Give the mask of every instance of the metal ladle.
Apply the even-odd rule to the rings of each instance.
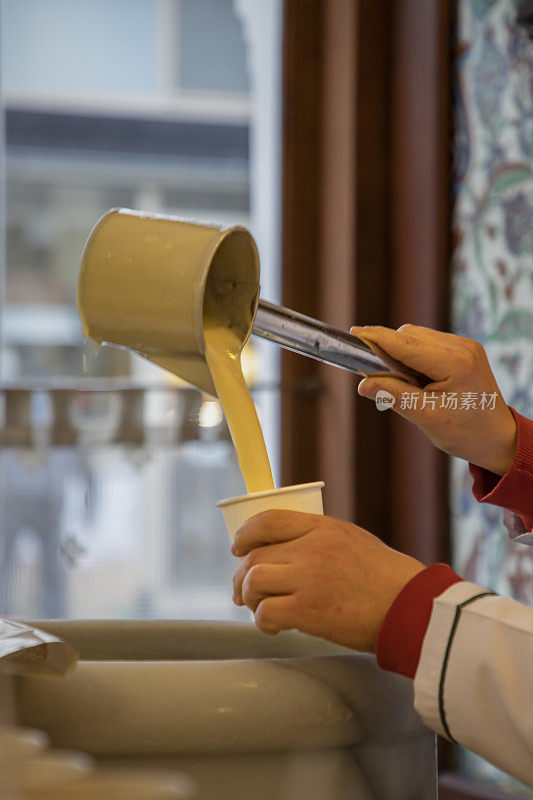
[[[152,215],[129,209],[111,209],[95,225],[84,248],[78,286],[78,303],[85,335],[90,335],[95,343],[109,343],[130,348],[208,393],[217,396],[205,358],[204,318],[235,331],[243,346],[251,333],[294,351],[359,374],[394,374],[421,388],[431,381],[380,351],[378,355],[361,339],[306,316],[259,298],[259,259],[255,242],[249,231],[239,226],[228,228],[202,225],[164,215]]]

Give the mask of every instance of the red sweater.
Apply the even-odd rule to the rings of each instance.
[[[387,613],[379,632],[376,651],[378,663],[381,667],[413,678],[417,668],[423,641],[431,614],[433,600],[454,583],[463,580],[446,564],[434,564],[416,575],[401,591]],[[515,457],[509,470],[501,477],[470,463],[470,471],[474,479],[473,492],[478,502],[487,502],[504,508],[520,516],[523,526],[522,530],[533,531],[533,421],[521,416],[511,408],[517,424],[517,445]]]

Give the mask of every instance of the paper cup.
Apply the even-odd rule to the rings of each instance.
[[[316,482],[292,486],[240,496],[219,501],[216,505],[221,508],[230,539],[233,543],[236,532],[243,523],[253,516],[263,511],[275,509],[297,511],[321,515],[323,514],[322,488],[325,486],[324,482]]]

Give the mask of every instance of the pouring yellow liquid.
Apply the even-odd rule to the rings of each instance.
[[[237,454],[241,471],[243,475],[248,493],[274,489],[273,477],[263,436],[256,409],[242,372],[241,359],[242,342],[230,328],[223,328],[216,325],[211,325],[209,320],[204,320],[204,336],[206,344],[206,360],[224,412]]]
[[[95,226],[84,251],[78,286],[78,306],[85,336],[91,338],[97,349],[103,340],[127,346],[159,366],[205,390],[206,384],[218,394],[225,414],[248,493],[274,489],[271,469],[257,413],[242,372],[241,357],[243,342],[252,325],[253,301],[256,292],[255,245],[248,233],[237,228],[222,236],[217,229],[162,217],[154,217],[123,209],[109,211]],[[206,354],[201,352],[198,334],[198,311],[202,324]],[[203,286],[205,257],[211,260],[207,284]],[[211,377],[208,383],[206,363]]]
[[[206,317],[204,321],[204,335],[206,346],[206,360],[228,424],[248,493],[275,489],[270,463],[256,409],[243,375],[241,363],[242,342],[232,329]],[[179,370],[180,361],[170,354],[160,353],[156,356],[145,354],[148,359],[180,377]],[[84,335],[91,338],[98,349],[100,342],[93,334],[86,320],[94,318],[94,309],[89,308],[87,302],[80,302],[80,313],[82,318]],[[137,332],[136,340],[142,341],[142,324]],[[119,317],[120,311],[118,303],[113,312]],[[162,347],[165,340],[163,335],[161,339]],[[130,286],[135,276],[131,275]]]

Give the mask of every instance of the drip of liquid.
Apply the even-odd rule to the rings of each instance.
[[[238,336],[229,328],[218,326],[204,320],[204,336],[206,344],[206,358],[216,390],[222,405],[234,444],[248,493],[275,489],[268,456],[256,409],[242,372],[241,359],[242,344]]]

